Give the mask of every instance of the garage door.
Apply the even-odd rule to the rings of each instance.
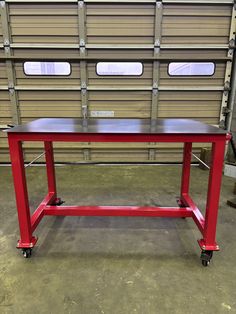
[[[228,112],[227,105],[230,88],[231,71],[235,41],[235,6],[231,0],[188,1],[184,0],[142,1],[89,1],[21,1],[8,0],[1,1],[0,44],[0,123],[1,127],[23,123],[42,117],[82,117],[86,119],[100,118],[192,118],[211,124],[224,127]],[[149,161],[172,162],[180,161],[182,148],[179,144],[139,143],[55,143],[57,162],[104,161],[129,161],[144,162]],[[25,160],[30,160],[43,150],[39,143],[26,143],[24,147]],[[0,162],[8,162],[9,158],[5,134],[0,132]],[[202,143],[194,145],[194,153],[199,154]]]

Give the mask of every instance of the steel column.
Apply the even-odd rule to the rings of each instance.
[[[46,168],[47,172],[48,190],[49,193],[53,193],[54,194],[54,198],[56,198],[56,181],[55,174],[54,159],[53,150],[53,146],[52,142],[44,142],[45,152]]]
[[[36,238],[32,236],[31,222],[29,205],[27,187],[25,173],[23,156],[22,147],[22,142],[12,139],[10,135],[8,139],[9,141],[9,145],[10,155],[12,166],[12,171],[14,182],[15,194],[18,213],[18,218],[21,238],[18,242],[17,246],[18,248],[29,247],[33,247],[37,240]]]
[[[212,144],[212,162],[209,176],[208,191],[206,208],[205,223],[204,229],[203,238],[200,242],[201,247],[206,250],[218,249],[215,240],[218,211],[220,192],[222,175],[223,167],[224,156],[225,146],[225,141],[219,141]]]
[[[190,175],[191,165],[191,159],[192,147],[192,143],[188,142],[187,141],[184,145],[183,162],[182,173],[181,192],[181,196],[184,194],[188,194],[189,192]]]

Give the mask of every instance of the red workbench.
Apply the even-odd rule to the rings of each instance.
[[[33,234],[44,215],[63,216],[134,216],[157,217],[192,217],[203,237],[198,241],[202,251],[201,255],[202,265],[207,266],[211,260],[213,251],[220,250],[215,240],[222,171],[226,141],[230,139],[230,135],[224,130],[197,121],[186,119],[160,119],[156,120],[142,119],[72,119],[47,118],[36,120],[25,125],[20,125],[8,130],[8,136],[18,214],[20,233],[20,239],[16,247],[22,249],[24,257],[30,257],[32,248],[36,245],[37,239]],[[177,207],[149,207],[127,206],[61,206],[62,202],[57,196],[53,151],[53,143],[60,142],[159,142],[184,143],[182,181],[179,201]],[[48,193],[32,215],[30,214],[22,147],[24,141],[37,141],[44,142],[48,185]],[[209,180],[205,218],[189,195],[189,187],[192,146],[193,142],[212,143],[212,159]]]

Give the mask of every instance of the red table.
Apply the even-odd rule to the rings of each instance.
[[[230,139],[230,134],[223,130],[197,121],[186,119],[160,119],[156,120],[142,119],[67,119],[50,118],[46,119],[39,119],[24,125],[17,126],[11,129],[7,130],[17,206],[20,232],[20,239],[16,247],[22,250],[24,257],[30,257],[32,248],[36,245],[37,239],[33,234],[44,215],[63,216],[134,216],[157,217],[192,217],[203,237],[198,242],[202,250],[201,255],[202,265],[207,266],[211,260],[213,251],[218,251],[219,247],[215,240],[221,181],[226,141]],[[149,207],[127,206],[61,206],[62,202],[57,196],[53,151],[53,142],[159,142],[184,143],[182,181],[179,201],[177,207]],[[22,141],[39,141],[44,142],[48,185],[48,193],[35,211],[30,215],[22,146]],[[209,178],[207,200],[205,218],[202,214],[190,196],[189,191],[190,174],[192,147],[192,142],[212,143],[212,160]]]

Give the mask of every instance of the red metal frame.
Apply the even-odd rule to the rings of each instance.
[[[46,215],[61,216],[134,216],[157,217],[192,217],[202,235],[202,239],[198,241],[202,250],[218,251],[219,247],[215,241],[218,209],[222,173],[224,158],[224,154],[226,141],[230,139],[230,134],[207,134],[203,135],[193,134],[96,134],[55,133],[8,133],[8,137],[12,167],[20,231],[20,240],[18,241],[17,248],[31,248],[37,243],[37,238],[33,236],[33,233],[43,217]],[[182,177],[180,196],[179,207],[149,207],[127,206],[56,206],[57,194],[52,141],[75,142],[184,142],[184,147]],[[30,214],[24,164],[22,146],[22,141],[43,141],[45,149],[47,175],[48,183],[48,193],[31,217]],[[189,195],[190,173],[192,145],[193,142],[208,142],[212,143],[212,161],[209,178],[206,211],[205,218]]]

